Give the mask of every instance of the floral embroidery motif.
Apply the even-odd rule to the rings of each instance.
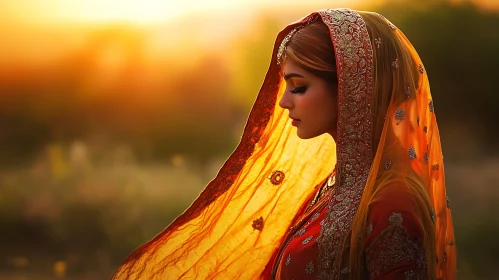
[[[313,236],[310,236],[308,237],[302,241],[302,245],[305,245],[309,243],[313,238]]]
[[[257,230],[262,231],[262,230],[264,226],[264,224],[263,217],[261,217],[253,221],[252,226],[253,228]]]
[[[285,262],[285,265],[288,266],[290,264],[291,260],[291,256],[289,253]]]
[[[328,9],[317,12],[329,29],[336,56],[338,79],[338,122],[338,126],[336,187],[333,192],[327,206],[327,213],[317,241],[319,247],[318,270],[318,279],[329,279],[333,275],[340,275],[341,267],[341,258],[344,241],[350,230],[350,226],[361,198],[363,189],[367,180],[373,159],[372,152],[372,115],[373,71],[373,46],[363,18],[355,11],[347,9]],[[348,170],[346,165],[355,162],[355,168]]]
[[[401,213],[393,213],[389,218],[390,225],[401,225],[403,221],[403,218]]]
[[[410,280],[414,279],[415,275],[415,272],[412,270],[408,270],[410,271],[407,271],[404,273],[405,277],[406,280]]]
[[[436,221],[435,213],[434,209],[431,209],[430,213],[430,217],[433,223],[437,222]]]
[[[366,250],[366,264],[371,278],[375,278],[384,273],[391,270],[401,262],[410,261],[415,262],[415,271],[421,271],[421,276],[417,275],[414,271],[407,271],[405,275],[407,279],[424,279],[423,275],[426,270],[426,258],[423,246],[419,240],[415,240],[411,238],[407,230],[402,224],[404,220],[401,213],[393,213],[389,218],[389,225],[376,238]]]
[[[432,100],[431,100],[428,105],[429,107],[430,112],[434,112],[434,105]]]
[[[320,212],[316,212],[311,218],[309,222],[309,223],[315,220],[316,219],[320,216]]]
[[[373,231],[373,225],[371,224],[369,224],[366,229],[366,235],[370,235]]]
[[[405,91],[407,98],[410,98],[412,96],[411,91],[411,87],[409,86],[408,85],[405,89]]]
[[[277,170],[275,171],[274,171],[269,179],[273,185],[277,185],[281,184],[285,177],[285,176],[284,172]]]
[[[392,62],[392,67],[397,68],[399,67],[399,62],[397,57],[396,60]]]
[[[294,34],[300,29],[298,27],[291,30],[282,41],[279,47],[277,54],[277,64],[278,62],[279,66],[284,58],[283,56],[285,52],[287,45],[291,39]]]
[[[284,59],[285,58],[285,54],[286,48],[294,34],[299,30],[305,26],[311,23],[315,18],[311,17],[302,25],[298,26],[291,30],[281,42],[281,43],[278,49],[277,56],[277,64],[280,65]]]
[[[438,171],[439,169],[439,164],[435,164],[433,165],[432,166],[432,170],[434,171]]]
[[[390,160],[387,160],[384,165],[384,169],[386,170],[390,169],[393,164],[394,163]]]
[[[422,64],[420,64],[419,67],[419,71],[420,73],[424,73],[424,69]]]
[[[313,261],[312,261],[308,263],[305,268],[305,272],[310,275],[315,271],[314,265]]]
[[[414,147],[410,146],[412,147],[409,147],[408,154],[409,158],[411,159],[415,159],[416,157],[416,153]]]
[[[404,120],[406,117],[406,113],[404,109],[397,108],[395,114],[395,119],[398,120]]]
[[[306,229],[303,228],[301,229],[298,231],[297,230],[296,236],[300,237],[301,236],[305,234],[306,233]]]

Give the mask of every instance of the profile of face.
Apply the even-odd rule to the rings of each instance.
[[[316,137],[325,133],[329,133],[336,140],[338,112],[337,93],[337,85],[317,76],[297,65],[294,61],[288,59],[282,64],[281,71],[286,83],[286,88],[284,94],[279,102],[279,106],[289,111],[289,116],[293,121],[293,125],[297,127],[297,134],[300,139],[308,139]]]

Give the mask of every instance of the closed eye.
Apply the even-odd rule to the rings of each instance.
[[[300,87],[296,87],[292,90],[290,90],[291,93],[296,94],[304,93],[307,89],[307,86],[302,86]]]

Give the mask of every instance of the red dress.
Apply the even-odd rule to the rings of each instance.
[[[391,279],[427,279],[427,270],[425,253],[421,241],[423,234],[423,230],[416,215],[417,211],[413,197],[403,183],[394,183],[382,192],[377,200],[373,202],[369,215],[364,242],[366,270],[363,274],[370,279],[386,280]],[[327,212],[327,199],[323,198],[315,210],[311,211],[290,234],[278,255],[274,267],[276,274],[276,279],[317,279],[319,249],[318,248],[317,239],[321,230],[321,223],[324,219]],[[346,277],[349,272],[348,266],[342,272]]]

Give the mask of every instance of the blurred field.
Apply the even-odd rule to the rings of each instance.
[[[210,11],[154,23],[106,22],[49,21],[49,12],[36,22],[28,21],[38,16],[29,14],[0,18],[5,27],[0,32],[4,41],[0,46],[0,172],[0,279],[107,279],[132,250],[157,234],[190,205],[207,183],[211,180],[238,142],[247,116],[265,75],[276,33],[286,25],[313,10],[334,7],[325,1],[250,9],[246,14]],[[497,82],[499,55],[499,6],[493,1],[424,1],[413,3],[403,0],[359,1],[352,7],[380,12],[405,32],[418,51],[429,74],[443,146],[447,187],[453,213],[457,239],[459,279],[497,279],[499,258],[499,169],[498,118],[497,111],[499,86]]]

